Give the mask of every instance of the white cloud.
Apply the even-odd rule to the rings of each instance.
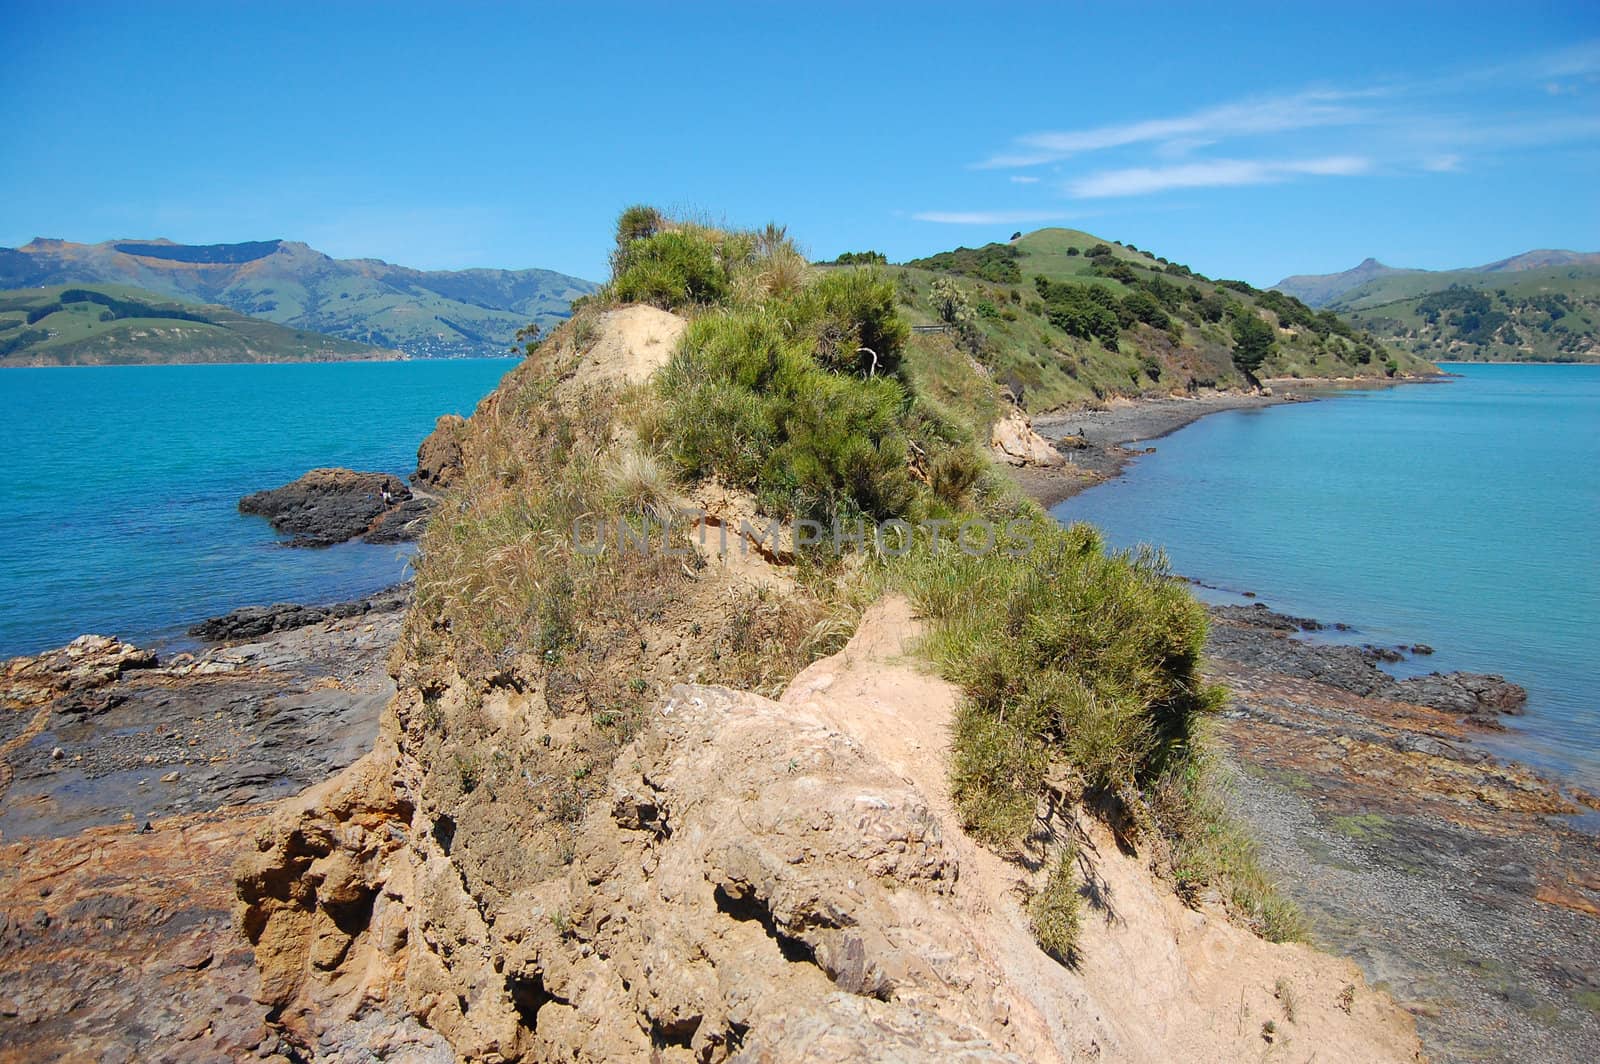
[[[1099,198],[1144,195],[1175,189],[1256,185],[1279,182],[1299,175],[1348,176],[1369,172],[1373,166],[1370,160],[1359,156],[1328,156],[1298,160],[1217,160],[1163,167],[1146,167],[1101,171],[1069,183],[1066,190],[1076,198]]]
[[[1423,169],[1432,172],[1455,172],[1460,170],[1463,159],[1459,154],[1447,153],[1429,157],[1422,162]]]
[[[1071,216],[1060,212],[1038,211],[958,211],[952,212],[930,211],[916,213],[911,216],[918,221],[942,224],[967,225],[990,225],[1031,223],[1063,220]]]
[[[1040,179],[1036,176],[1022,175],[1012,175],[1009,179],[1012,183],[1021,184],[1033,184],[1038,183]]]
[[[1600,39],[1577,44],[1544,56],[1537,61],[1536,70],[1539,75],[1558,78],[1600,73]]]
[[[1181,149],[1196,141],[1210,142],[1223,138],[1267,134],[1314,127],[1353,124],[1367,116],[1365,110],[1347,105],[1345,101],[1374,93],[1311,91],[1276,97],[1259,97],[1232,102],[1184,115],[1077,130],[1033,133],[1016,139],[1017,150],[995,156],[977,165],[981,168],[1017,168],[1055,161],[1077,154],[1152,142],[1173,142]]]

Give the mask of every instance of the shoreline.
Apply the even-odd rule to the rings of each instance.
[[[1229,687],[1230,701],[1215,726],[1218,755],[1232,781],[1225,800],[1233,816],[1248,829],[1266,869],[1308,918],[1313,944],[1359,963],[1371,984],[1385,988],[1414,1017],[1432,1060],[1505,1059],[1505,1046],[1520,1046],[1532,1059],[1579,1062],[1595,1059],[1600,1035],[1600,844],[1576,822],[1600,807],[1600,797],[1486,753],[1476,740],[1493,729],[1494,721],[1412,701],[1396,685],[1368,690],[1357,648],[1305,640],[1306,621],[1256,606],[1210,608],[1207,676]]]
[[[1561,774],[1527,767],[1485,743],[1497,725],[1407,702],[1352,681],[1345,668],[1360,648],[1306,637],[1318,624],[1254,609],[1260,600],[1243,594],[1247,607],[1212,605],[1207,674],[1230,688],[1230,700],[1215,728],[1219,757],[1233,781],[1227,806],[1257,842],[1264,865],[1308,918],[1315,945],[1351,959],[1413,1015],[1432,1060],[1505,1059],[1505,1046],[1520,1046],[1542,1059],[1580,1061],[1600,1054],[1600,844],[1596,837],[1600,797]],[[1138,445],[1170,434],[1213,413],[1321,399],[1334,389],[1297,381],[1298,388],[1269,396],[1228,395],[1116,403],[1104,410],[1042,416],[1033,423],[1072,463],[1063,470],[1011,469],[1021,488],[1047,508],[1118,475],[1145,450]],[[1408,382],[1347,384],[1353,390]]]
[[[1014,467],[1012,474],[1025,492],[1047,510],[1089,488],[1122,475],[1130,461],[1150,451],[1128,446],[1159,440],[1213,414],[1229,411],[1262,409],[1291,403],[1316,402],[1341,392],[1374,390],[1416,384],[1440,384],[1452,379],[1452,373],[1420,377],[1388,378],[1271,378],[1262,381],[1270,393],[1213,392],[1191,397],[1173,396],[1110,400],[1103,408],[1045,413],[1032,418],[1033,429],[1066,456],[1067,464],[1057,468]]]

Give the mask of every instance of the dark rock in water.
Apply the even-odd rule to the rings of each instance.
[[[1278,631],[1319,631],[1325,627],[1322,623],[1313,619],[1295,616],[1272,611],[1266,604],[1258,602],[1247,605],[1226,605],[1212,607],[1211,611],[1214,616],[1241,624]]]
[[[382,515],[375,526],[362,537],[364,542],[377,544],[403,542],[416,539],[437,504],[432,498],[413,497]]]
[[[430,488],[443,488],[449,486],[460,474],[463,468],[462,431],[466,423],[464,418],[448,413],[438,419],[434,429],[419,446],[416,472],[412,476],[413,483]]]
[[[1527,697],[1526,690],[1500,676],[1458,672],[1425,676],[1398,681],[1377,667],[1375,661],[1400,661],[1404,656],[1392,648],[1313,644],[1291,637],[1301,620],[1276,613],[1258,605],[1210,607],[1213,623],[1206,650],[1215,657],[1290,677],[1314,681],[1358,696],[1405,702],[1459,715],[1471,723],[1497,728],[1499,715],[1523,713]]]
[[[210,642],[233,642],[259,639],[272,634],[333,620],[362,615],[371,612],[385,612],[403,608],[409,600],[410,587],[401,584],[364,599],[318,606],[291,604],[243,607],[221,616],[208,619],[189,628],[188,635]]]
[[[1206,650],[1212,655],[1242,664],[1270,670],[1285,676],[1311,680],[1362,696],[1372,695],[1393,681],[1370,661],[1359,648],[1343,645],[1314,645],[1287,636],[1296,629],[1280,620],[1261,625],[1219,624],[1212,627]],[[1214,616],[1227,617],[1214,609]]]
[[[291,546],[327,546],[365,535],[379,528],[389,513],[412,499],[412,491],[398,478],[389,474],[357,472],[345,469],[314,469],[295,481],[280,488],[254,493],[239,500],[240,512],[266,517],[277,532],[290,536]]]
[[[1397,682],[1385,693],[1385,697],[1459,714],[1477,723],[1493,723],[1500,714],[1519,715],[1525,711],[1527,693],[1524,688],[1497,675],[1456,672],[1446,674],[1434,673]]]
[[[1415,655],[1422,656],[1431,655],[1435,653],[1434,648],[1428,644],[1414,644],[1409,648],[1411,653]]]

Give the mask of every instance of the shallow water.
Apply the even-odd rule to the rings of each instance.
[[[1453,365],[1460,377],[1446,383],[1340,393],[1319,402],[1219,413],[1155,442],[1156,453],[1136,460],[1124,476],[1071,498],[1052,511],[1061,519],[1095,522],[1118,547],[1143,542],[1164,546],[1177,572],[1226,590],[1252,593],[1279,610],[1356,625],[1361,642],[1431,644],[1438,653],[1405,661],[1395,671],[1466,670],[1502,673],[1530,690],[1529,712],[1488,743],[1506,755],[1559,771],[1588,786],[1600,785],[1600,703],[1592,679],[1600,642],[1600,366]]]
[[[0,483],[0,526],[7,536],[0,580],[0,657],[38,651],[92,630],[147,644],[179,637],[189,623],[248,604],[337,601],[369,593],[402,579],[410,548],[352,543],[318,551],[282,548],[265,520],[237,513],[239,496],[286,482],[319,465],[408,474],[415,468],[416,448],[441,413],[469,414],[516,359],[319,364],[102,367],[0,370],[0,421],[7,429]]]

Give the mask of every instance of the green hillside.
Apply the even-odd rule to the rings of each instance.
[[[74,285],[0,292],[0,367],[163,363],[324,361],[394,357],[395,352],[255,319],[221,307],[177,302],[128,286]]]
[[[1463,271],[1399,273],[1371,280],[1339,296],[1330,306],[1347,320],[1381,337],[1387,349],[1436,360],[1600,362],[1600,265],[1558,265],[1502,272]]]
[[[1007,243],[960,249],[890,267],[906,315],[920,325],[948,324],[950,332],[920,338],[922,344],[956,344],[1033,412],[1124,396],[1182,393],[1207,388],[1247,386],[1250,380],[1235,360],[1236,352],[1257,377],[1337,378],[1433,374],[1434,366],[1408,352],[1381,349],[1377,341],[1330,313],[1318,313],[1292,297],[1233,281],[1214,281],[1166,259],[1077,230],[1055,228],[1036,231]]]
[[[199,246],[160,241],[115,241],[91,245],[39,238],[18,249],[0,249],[0,287],[107,284],[128,285],[171,298],[209,303],[300,330],[322,333],[365,345],[397,349],[416,357],[466,357],[506,355],[520,330],[533,323],[547,329],[568,316],[571,300],[593,290],[591,283],[545,269],[421,271],[373,259],[337,260],[302,243],[278,240]]]

